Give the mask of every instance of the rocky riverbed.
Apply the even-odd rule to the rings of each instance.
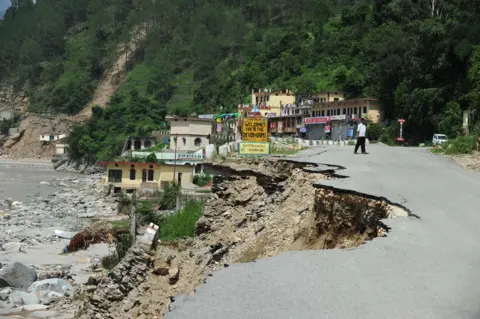
[[[99,184],[101,175],[93,175],[89,176],[59,173],[41,163],[8,162],[0,162],[0,176],[4,182],[0,187],[0,194],[7,194],[11,196],[0,196],[0,269],[0,317],[9,313],[7,309],[17,311],[26,305],[36,311],[34,304],[48,303],[52,300],[34,300],[23,294],[29,292],[31,282],[25,283],[23,287],[1,288],[12,284],[2,282],[2,272],[15,263],[22,264],[36,273],[35,280],[54,278],[68,279],[71,286],[64,282],[56,283],[49,292],[57,299],[71,291],[77,285],[85,283],[93,271],[92,264],[99,262],[100,258],[108,254],[110,247],[106,244],[94,244],[87,250],[66,254],[62,253],[70,240],[61,235],[58,231],[75,233],[81,231],[94,220],[115,219],[117,214],[117,204],[114,197],[106,196],[104,187]],[[27,183],[22,183],[22,179],[27,179]],[[14,318],[10,314],[7,318]]]

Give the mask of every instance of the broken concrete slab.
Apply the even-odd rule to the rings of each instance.
[[[37,274],[34,268],[30,268],[19,262],[14,262],[4,267],[0,273],[0,288],[11,286],[12,287],[26,289],[37,279]]]
[[[64,295],[71,295],[73,292],[73,287],[68,281],[61,279],[55,278],[47,279],[33,283],[28,289],[28,293],[33,293],[37,298],[38,301],[36,303],[44,304],[48,304],[52,302],[60,299],[64,297]]]

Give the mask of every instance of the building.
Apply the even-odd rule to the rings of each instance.
[[[170,182],[177,182],[183,187],[188,187],[193,185],[194,165],[174,165],[151,163],[134,162],[124,161],[110,161],[108,162],[99,162],[100,165],[106,167],[106,175],[102,181],[106,184],[112,184],[116,190],[150,189],[161,190]]]
[[[260,112],[264,117],[275,116],[279,116],[281,111],[281,106],[284,104],[290,104],[295,103],[295,95],[292,90],[272,91],[272,89],[253,89],[251,97],[251,104],[242,104],[238,105],[238,109],[241,114],[240,115],[247,118],[249,112],[251,111],[254,106],[257,106]]]
[[[141,150],[150,148],[156,145],[157,142],[156,137],[143,137],[129,136],[126,140],[125,142],[124,149],[122,152],[130,150],[132,151],[137,150]]]
[[[209,144],[209,140],[213,131],[213,127],[214,121],[211,119],[197,118],[175,117],[170,116],[166,118],[170,125],[170,132],[171,136],[170,141],[170,147],[172,150],[183,151],[195,151],[205,147],[205,146]]]
[[[56,154],[59,155],[67,154],[68,152],[69,145],[67,144],[57,144],[55,145],[56,149]]]
[[[311,109],[312,116],[303,120],[305,125],[307,138],[312,139],[324,139],[343,140],[354,137],[354,129],[363,116],[373,123],[377,123],[383,120],[383,111],[378,100],[369,98],[363,99],[341,100],[330,102],[323,102],[313,103]]]
[[[61,134],[57,135],[53,134],[44,134],[40,135],[40,141],[49,142],[53,142],[58,141],[68,136],[66,135],[68,134]]]

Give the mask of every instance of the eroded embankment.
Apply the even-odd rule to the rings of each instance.
[[[384,200],[367,198],[363,196],[314,187],[312,182],[335,178],[335,172],[331,167],[320,173],[310,164],[264,159],[237,160],[233,162],[212,163],[208,168],[218,174],[214,179],[213,194],[205,203],[204,214],[196,224],[196,237],[172,242],[161,242],[152,256],[153,262],[145,280],[134,279],[140,284],[132,289],[122,289],[121,284],[130,282],[128,278],[118,278],[117,288],[107,282],[98,286],[89,300],[94,306],[83,308],[85,318],[160,318],[176,295],[191,292],[218,268],[222,268],[236,262],[248,262],[268,256],[274,256],[286,251],[356,247],[368,240],[386,235],[389,230],[381,220],[407,214],[403,209],[392,206]],[[98,295],[105,299],[99,308]],[[112,295],[108,289],[116,289]]]

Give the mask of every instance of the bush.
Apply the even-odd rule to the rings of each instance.
[[[201,174],[199,175],[195,175],[193,179],[193,183],[198,186],[202,187],[207,185],[208,184],[212,181],[212,177],[211,175]]]
[[[160,225],[160,229],[159,238],[162,240],[173,240],[185,237],[193,237],[195,234],[195,224],[202,215],[203,213],[203,202],[201,201],[191,199],[186,202],[182,210],[177,213],[165,217],[163,221]]]
[[[136,208],[137,223],[140,225],[147,225],[151,223],[158,225],[162,224],[162,216],[157,213],[154,208],[152,202],[145,200],[143,201],[139,201]]]
[[[443,153],[448,155],[463,154],[471,154],[476,148],[477,136],[471,135],[469,136],[458,136],[454,139],[450,140],[445,143],[441,144],[438,148],[434,149],[434,153]]]
[[[161,197],[160,205],[162,209],[174,209],[176,206],[176,202],[177,198],[181,193],[181,189],[179,184],[174,182],[171,182],[166,185],[163,190],[162,199]]]
[[[119,235],[115,244],[115,250],[110,252],[109,255],[102,258],[102,266],[107,269],[113,269],[121,260],[126,254],[132,245],[133,243],[133,238],[130,233],[125,233]]]
[[[378,141],[383,131],[383,126],[380,124],[372,123],[374,124],[370,124],[367,129],[366,136],[369,140],[370,141]]]

